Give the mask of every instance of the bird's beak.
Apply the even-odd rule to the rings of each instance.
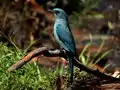
[[[54,13],[56,12],[52,10],[50,9],[49,8],[48,12],[53,13]]]

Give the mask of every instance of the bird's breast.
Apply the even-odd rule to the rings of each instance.
[[[53,31],[54,35],[54,36],[57,42],[61,45],[63,43],[60,39],[59,36],[61,33],[61,37],[63,32],[64,33],[65,32],[61,29],[64,28],[65,22],[60,20],[56,20],[54,24],[54,33]],[[58,27],[59,27],[59,28],[58,29]]]

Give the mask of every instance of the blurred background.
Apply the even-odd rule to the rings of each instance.
[[[18,61],[23,57],[29,52],[43,46],[52,49],[60,48],[56,42],[54,38],[53,33],[54,18],[53,14],[52,14],[47,11],[56,7],[64,9],[67,14],[68,14],[69,22],[75,41],[78,53],[81,63],[87,67],[94,69],[98,69],[102,72],[106,73],[115,77],[117,77],[120,72],[120,0],[0,0],[0,86],[1,90],[62,90],[66,89],[69,85],[69,80],[68,63],[65,59],[58,57],[46,57],[42,55],[41,56],[37,56],[32,59],[30,63],[28,63],[13,73],[6,72],[6,70]],[[78,82],[79,86],[73,86],[81,88],[77,90],[86,90],[82,88],[90,86],[93,90],[93,85],[88,85],[89,81],[94,83],[96,85],[100,85],[100,79],[98,82],[98,77],[96,78],[96,82],[94,82],[95,76],[91,76],[90,74],[86,74],[86,72],[81,72],[77,69],[79,68],[75,68],[74,76],[74,80],[78,80],[82,82]],[[87,76],[90,76],[90,79],[86,79]],[[117,74],[113,73],[117,70]],[[76,90],[78,89],[74,89],[72,90]],[[36,65],[39,64],[39,68],[38,65]],[[48,66],[46,67],[43,66]]]

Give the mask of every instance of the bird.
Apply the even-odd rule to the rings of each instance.
[[[53,26],[54,31],[53,29],[54,36],[59,45],[66,51],[68,57],[70,72],[70,82],[73,82],[73,70],[74,64],[73,60],[74,62],[74,57],[75,57],[77,56],[76,51],[76,47],[74,39],[70,28],[68,20],[68,16],[66,12],[62,9],[60,8],[54,8],[53,7],[52,12],[54,12],[55,19],[54,22],[54,28]]]

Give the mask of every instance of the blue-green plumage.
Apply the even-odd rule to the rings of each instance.
[[[74,39],[71,32],[68,21],[68,17],[66,13],[66,11],[65,13],[62,9],[58,8],[56,8],[52,10],[55,12],[55,16],[54,31],[54,35],[57,41],[62,47],[63,48],[67,51],[68,56],[69,60],[69,64],[71,76],[70,77],[72,82],[73,78],[73,64],[74,56],[76,56],[76,49]]]

